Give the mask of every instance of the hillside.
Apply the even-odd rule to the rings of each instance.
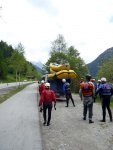
[[[89,68],[90,74],[94,77],[96,77],[96,75],[98,71],[98,66],[100,66],[102,61],[102,59],[109,58],[110,58],[111,55],[113,55],[113,47],[110,48],[106,50],[101,54],[93,61],[91,63],[87,64],[88,70]]]

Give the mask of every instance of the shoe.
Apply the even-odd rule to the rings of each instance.
[[[94,121],[90,120],[89,119],[89,123],[94,123]]]
[[[69,106],[64,106],[67,107]]]
[[[73,106],[75,107],[75,103]]]
[[[47,126],[51,125],[49,124],[51,123],[47,123]]]
[[[86,120],[86,117],[83,117],[83,120]]]
[[[112,122],[112,118],[111,117],[110,122]]]
[[[107,122],[104,120],[100,120],[100,122]]]
[[[45,125],[47,123],[45,122],[42,124]]]

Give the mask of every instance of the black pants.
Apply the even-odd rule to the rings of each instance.
[[[73,104],[73,106],[75,106],[74,101],[72,97],[72,96],[71,92],[70,94],[66,94],[66,98],[67,108],[69,104],[69,100],[70,98]]]
[[[52,106],[52,102],[46,102],[44,103],[43,104],[43,114],[44,122],[46,122],[47,120],[47,123],[50,123],[51,117]],[[48,121],[47,119],[46,115],[47,111],[48,108]]]
[[[112,119],[112,113],[110,107],[110,97],[104,96],[106,97],[102,97],[102,103],[103,117],[104,122],[106,119],[106,108],[107,108],[110,119],[111,121]]]

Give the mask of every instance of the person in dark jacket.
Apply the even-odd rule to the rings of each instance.
[[[69,105],[69,100],[70,98],[72,102],[74,107],[75,107],[74,101],[72,97],[70,85],[67,81],[66,83],[66,79],[62,79],[63,84],[64,82],[63,87],[63,91],[66,96],[66,103],[67,103],[66,107],[70,106]]]
[[[43,115],[44,121],[43,125],[45,125],[47,122],[47,126],[51,125],[50,124],[51,118],[52,104],[52,100],[54,103],[54,108],[56,105],[56,97],[54,91],[50,90],[50,83],[46,83],[45,86],[45,90],[43,90],[40,98],[40,106],[41,108],[43,103]],[[48,121],[46,115],[46,114],[48,108]]]
[[[96,91],[96,95],[100,92],[101,93],[102,107],[103,115],[103,119],[99,121],[103,122],[106,122],[106,108],[107,108],[110,120],[112,123],[112,113],[110,107],[110,97],[111,99],[113,89],[110,84],[106,82],[106,78],[102,77],[104,78],[101,78],[101,83],[102,83]]]

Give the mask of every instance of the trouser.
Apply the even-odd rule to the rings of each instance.
[[[68,107],[69,103],[69,100],[70,98],[73,104],[73,106],[75,106],[74,101],[72,97],[72,96],[71,92],[70,94],[66,94],[66,102]]]
[[[110,97],[106,97],[108,96],[102,98],[102,104],[103,118],[104,122],[106,119],[106,108],[107,108],[110,120],[112,120],[112,113],[110,107]]]
[[[92,118],[93,112],[92,114],[93,106],[93,102],[92,104],[86,105],[84,104],[83,112],[83,116],[86,117],[87,116],[87,112],[89,109],[89,117],[88,115],[90,121]]]
[[[46,102],[44,103],[43,104],[43,114],[44,122],[48,121],[47,122],[48,123],[50,123],[51,117],[52,106],[52,102]],[[48,108],[48,120],[47,119],[46,114]]]

